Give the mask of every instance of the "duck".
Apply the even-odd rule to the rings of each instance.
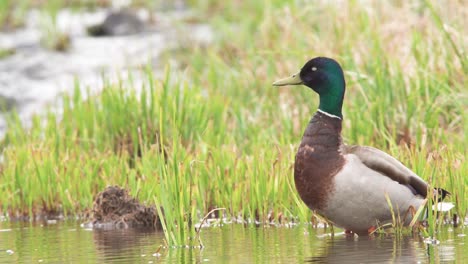
[[[310,88],[319,95],[319,104],[318,109],[311,119],[306,128],[296,154],[294,166],[294,178],[296,189],[301,199],[311,210],[325,218],[333,225],[345,229],[346,234],[368,235],[374,232],[378,228],[392,222],[392,209],[394,216],[399,216],[403,225],[409,225],[415,213],[421,206],[425,206],[428,198],[441,201],[450,193],[444,189],[432,187],[425,181],[395,158],[381,150],[369,146],[347,145],[343,143],[343,139],[341,135],[343,118],[342,109],[346,86],[343,70],[339,63],[333,59],[325,57],[316,57],[306,62],[299,72],[289,77],[274,82],[273,86],[298,85],[304,85]],[[454,206],[448,202],[441,211],[448,211]],[[434,197],[427,196],[434,193]]]

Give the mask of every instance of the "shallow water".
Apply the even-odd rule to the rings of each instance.
[[[346,237],[340,234],[333,238],[324,234],[323,229],[317,230],[307,227],[279,228],[246,228],[241,225],[233,224],[215,228],[202,229],[201,236],[205,249],[191,248],[161,249],[160,256],[155,255],[159,247],[164,244],[163,232],[130,230],[120,230],[94,231],[82,228],[78,222],[69,221],[52,224],[37,224],[0,222],[0,263],[147,263],[200,263],[204,262],[217,263],[302,263],[306,262],[319,263],[464,263],[468,259],[467,228],[444,228],[439,237],[440,245],[429,245],[424,242],[422,237],[406,237],[399,239],[388,237]]]

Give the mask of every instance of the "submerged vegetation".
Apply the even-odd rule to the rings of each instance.
[[[275,88],[270,85],[276,78],[293,73],[309,58],[322,55],[338,59],[345,70],[347,86],[344,108],[343,136],[348,144],[370,145],[382,149],[400,160],[432,185],[442,187],[452,194],[449,199],[456,207],[449,213],[464,221],[468,205],[468,166],[466,145],[468,141],[468,108],[466,40],[467,32],[465,13],[467,6],[450,0],[442,6],[431,6],[428,1],[393,2],[376,2],[363,5],[356,1],[338,5],[323,2],[309,5],[302,1],[268,1],[232,2],[200,1],[192,4],[201,19],[212,25],[218,37],[211,46],[183,46],[177,55],[181,68],[167,67],[161,78],[149,67],[142,67],[146,79],[141,86],[129,81],[114,83],[104,80],[102,95],[89,94],[77,81],[74,94],[64,96],[57,111],[48,111],[45,116],[35,116],[31,128],[25,128],[14,113],[9,118],[9,128],[2,144],[3,154],[0,177],[0,211],[12,218],[26,216],[33,217],[56,212],[71,215],[79,214],[92,206],[93,196],[110,184],[126,187],[142,201],[153,204],[157,210],[165,209],[162,224],[169,244],[183,244],[195,236],[194,223],[199,223],[208,212],[215,208],[225,208],[220,215],[248,223],[279,223],[321,221],[300,200],[295,190],[292,169],[295,152],[305,126],[318,106],[318,97],[306,87]],[[430,215],[431,236],[435,233],[437,215]]]

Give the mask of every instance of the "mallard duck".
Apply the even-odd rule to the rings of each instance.
[[[309,208],[328,219],[331,223],[346,230],[346,233],[369,234],[379,225],[392,222],[392,215],[388,200],[391,200],[395,216],[400,216],[406,225],[410,223],[414,212],[424,205],[430,185],[396,159],[382,151],[372,147],[364,146],[350,146],[343,144],[341,135],[342,125],[342,107],[345,91],[345,81],[342,68],[335,60],[323,57],[318,57],[308,61],[299,72],[287,78],[274,82],[273,86],[296,85],[305,85],[319,94],[320,100],[318,109],[306,128],[295,158],[294,175],[296,188],[301,198]],[[434,192],[440,201],[449,193],[444,190],[436,188]]]

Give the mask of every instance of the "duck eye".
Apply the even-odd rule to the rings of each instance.
[[[312,67],[311,70],[313,71],[317,71],[317,68],[316,67]]]

